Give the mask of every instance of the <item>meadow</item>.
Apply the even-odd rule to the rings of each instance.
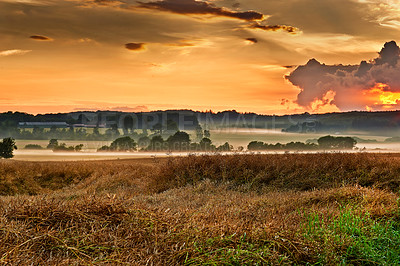
[[[364,265],[384,264],[391,265],[400,263],[400,154],[335,153],[331,154],[319,154],[243,155],[213,155],[127,160],[65,162],[31,162],[12,160],[0,160],[0,264],[17,265],[90,265],[94,264],[105,265],[240,265],[319,264],[334,265],[341,264]]]

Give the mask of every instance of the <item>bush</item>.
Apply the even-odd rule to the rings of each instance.
[[[59,145],[58,140],[56,139],[51,139],[49,142],[48,146],[47,144],[47,149],[53,149]]]
[[[81,144],[74,146],[70,146],[66,147],[68,146],[64,143],[62,143],[58,145],[54,147],[53,146],[53,151],[69,151],[74,152],[72,151],[78,152],[82,150],[83,146],[83,144]]]
[[[24,147],[24,149],[39,150],[44,148],[40,145],[36,144],[28,144]]]

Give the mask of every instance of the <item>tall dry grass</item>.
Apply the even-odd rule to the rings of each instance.
[[[235,187],[243,185],[248,186],[251,190],[267,187],[282,190],[305,190],[338,187],[345,185],[359,185],[365,187],[375,187],[389,190],[398,193],[400,186],[400,158],[390,154],[373,154],[323,153],[318,154],[252,155],[241,155],[189,156],[184,159],[178,158],[171,158],[162,165],[156,175],[153,175],[149,187],[153,192],[161,192],[173,188],[197,183],[207,179],[217,182],[226,182]]]
[[[340,260],[359,265],[354,258],[345,255],[352,243],[350,238],[338,244],[334,240],[337,235],[323,237],[309,230],[310,217],[317,215],[326,222],[341,216],[345,209],[356,215],[369,215],[373,221],[398,221],[400,213],[397,190],[399,179],[398,175],[400,158],[395,155],[347,154],[319,154],[315,155],[277,155],[195,156],[157,160],[132,160],[77,162],[59,162],[45,163],[0,161],[0,185],[9,184],[0,191],[4,196],[0,197],[0,264],[19,265],[79,265],[90,264],[111,265],[120,264],[157,265],[208,264],[212,265],[231,264],[299,264],[312,263],[337,264]],[[322,248],[321,239],[329,239]]]

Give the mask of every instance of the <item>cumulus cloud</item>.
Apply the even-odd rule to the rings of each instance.
[[[145,43],[127,43],[126,45],[125,43],[125,48],[129,50],[136,51],[144,50],[145,48]]]
[[[48,37],[40,35],[33,35],[28,38],[39,41],[51,41],[52,39]]]
[[[264,16],[263,14],[255,11],[233,11],[226,8],[217,7],[211,3],[201,1],[191,0],[160,0],[162,1],[146,2],[139,2],[139,8],[153,9],[175,13],[179,14],[192,15],[211,15],[227,17],[248,21],[262,20]]]
[[[315,59],[309,60],[307,64],[298,67],[286,77],[292,84],[300,88],[300,92],[297,97],[297,104],[304,107],[311,107],[314,102],[323,100],[327,93],[331,92],[335,93],[334,99],[329,104],[334,104],[341,110],[361,109],[374,110],[391,109],[400,107],[400,49],[396,42],[392,41],[386,43],[380,52],[378,57],[368,62],[364,61],[357,65],[326,65],[319,62]]]
[[[12,49],[14,50],[10,50],[0,51],[0,57],[16,55],[23,55],[27,53],[31,52],[31,50],[26,50]]]

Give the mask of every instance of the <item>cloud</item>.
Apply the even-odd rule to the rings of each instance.
[[[292,26],[282,25],[262,25],[258,23],[254,23],[249,26],[249,28],[265,30],[266,31],[276,31],[281,30],[285,31],[289,33],[295,34],[300,31],[299,30],[298,28]]]
[[[246,38],[245,40],[250,42],[251,43],[252,43],[254,44],[258,42],[258,39],[254,38]]]
[[[261,20],[264,18],[264,14],[254,11],[233,11],[226,8],[216,7],[214,4],[206,2],[193,0],[160,0],[162,1],[148,2],[137,2],[141,5],[137,6],[140,8],[152,9],[187,15],[212,15],[226,17],[234,18],[242,20],[249,21]]]
[[[131,107],[124,106],[118,107],[114,107],[110,109],[110,111],[114,111],[129,112],[148,112],[149,110],[149,108],[148,107],[144,105],[139,105],[141,106]]]
[[[28,38],[39,41],[52,41],[52,39],[48,37],[39,35],[33,35]]]
[[[287,66],[282,66],[287,69],[291,69],[297,66],[294,65],[285,65]]]
[[[322,101],[325,95],[331,91],[335,94],[334,98],[330,103],[334,103],[341,110],[350,110],[354,109],[369,110],[380,110],[398,108],[398,103],[400,103],[400,49],[394,41],[386,43],[380,52],[378,57],[368,62],[364,61],[357,65],[328,65],[322,64],[314,59],[309,60],[307,64],[298,67],[286,77],[292,84],[300,88],[300,92],[297,97],[296,103],[301,106],[306,107],[310,107],[317,101]]]
[[[122,2],[114,0],[93,0],[94,3],[102,5],[108,5],[121,4]]]
[[[164,44],[167,46],[182,47],[191,47],[195,46],[195,44],[187,40],[179,40],[178,42],[172,43],[168,43]]]
[[[87,7],[89,7],[93,5],[102,6],[120,7],[120,6],[124,4],[123,2],[116,0],[86,0],[82,5],[82,6]]]
[[[145,48],[145,43],[127,43],[126,45],[125,43],[125,48],[129,50],[135,51],[144,50]]]
[[[144,105],[140,105],[140,106],[131,107],[125,106],[108,107],[104,107],[104,106],[100,108],[99,107],[91,108],[75,108],[72,110],[77,111],[93,111],[104,110],[118,112],[149,112],[149,108],[148,107]]]
[[[32,51],[33,50],[26,50],[12,49],[14,50],[10,50],[0,51],[0,57],[16,55],[23,55]]]

